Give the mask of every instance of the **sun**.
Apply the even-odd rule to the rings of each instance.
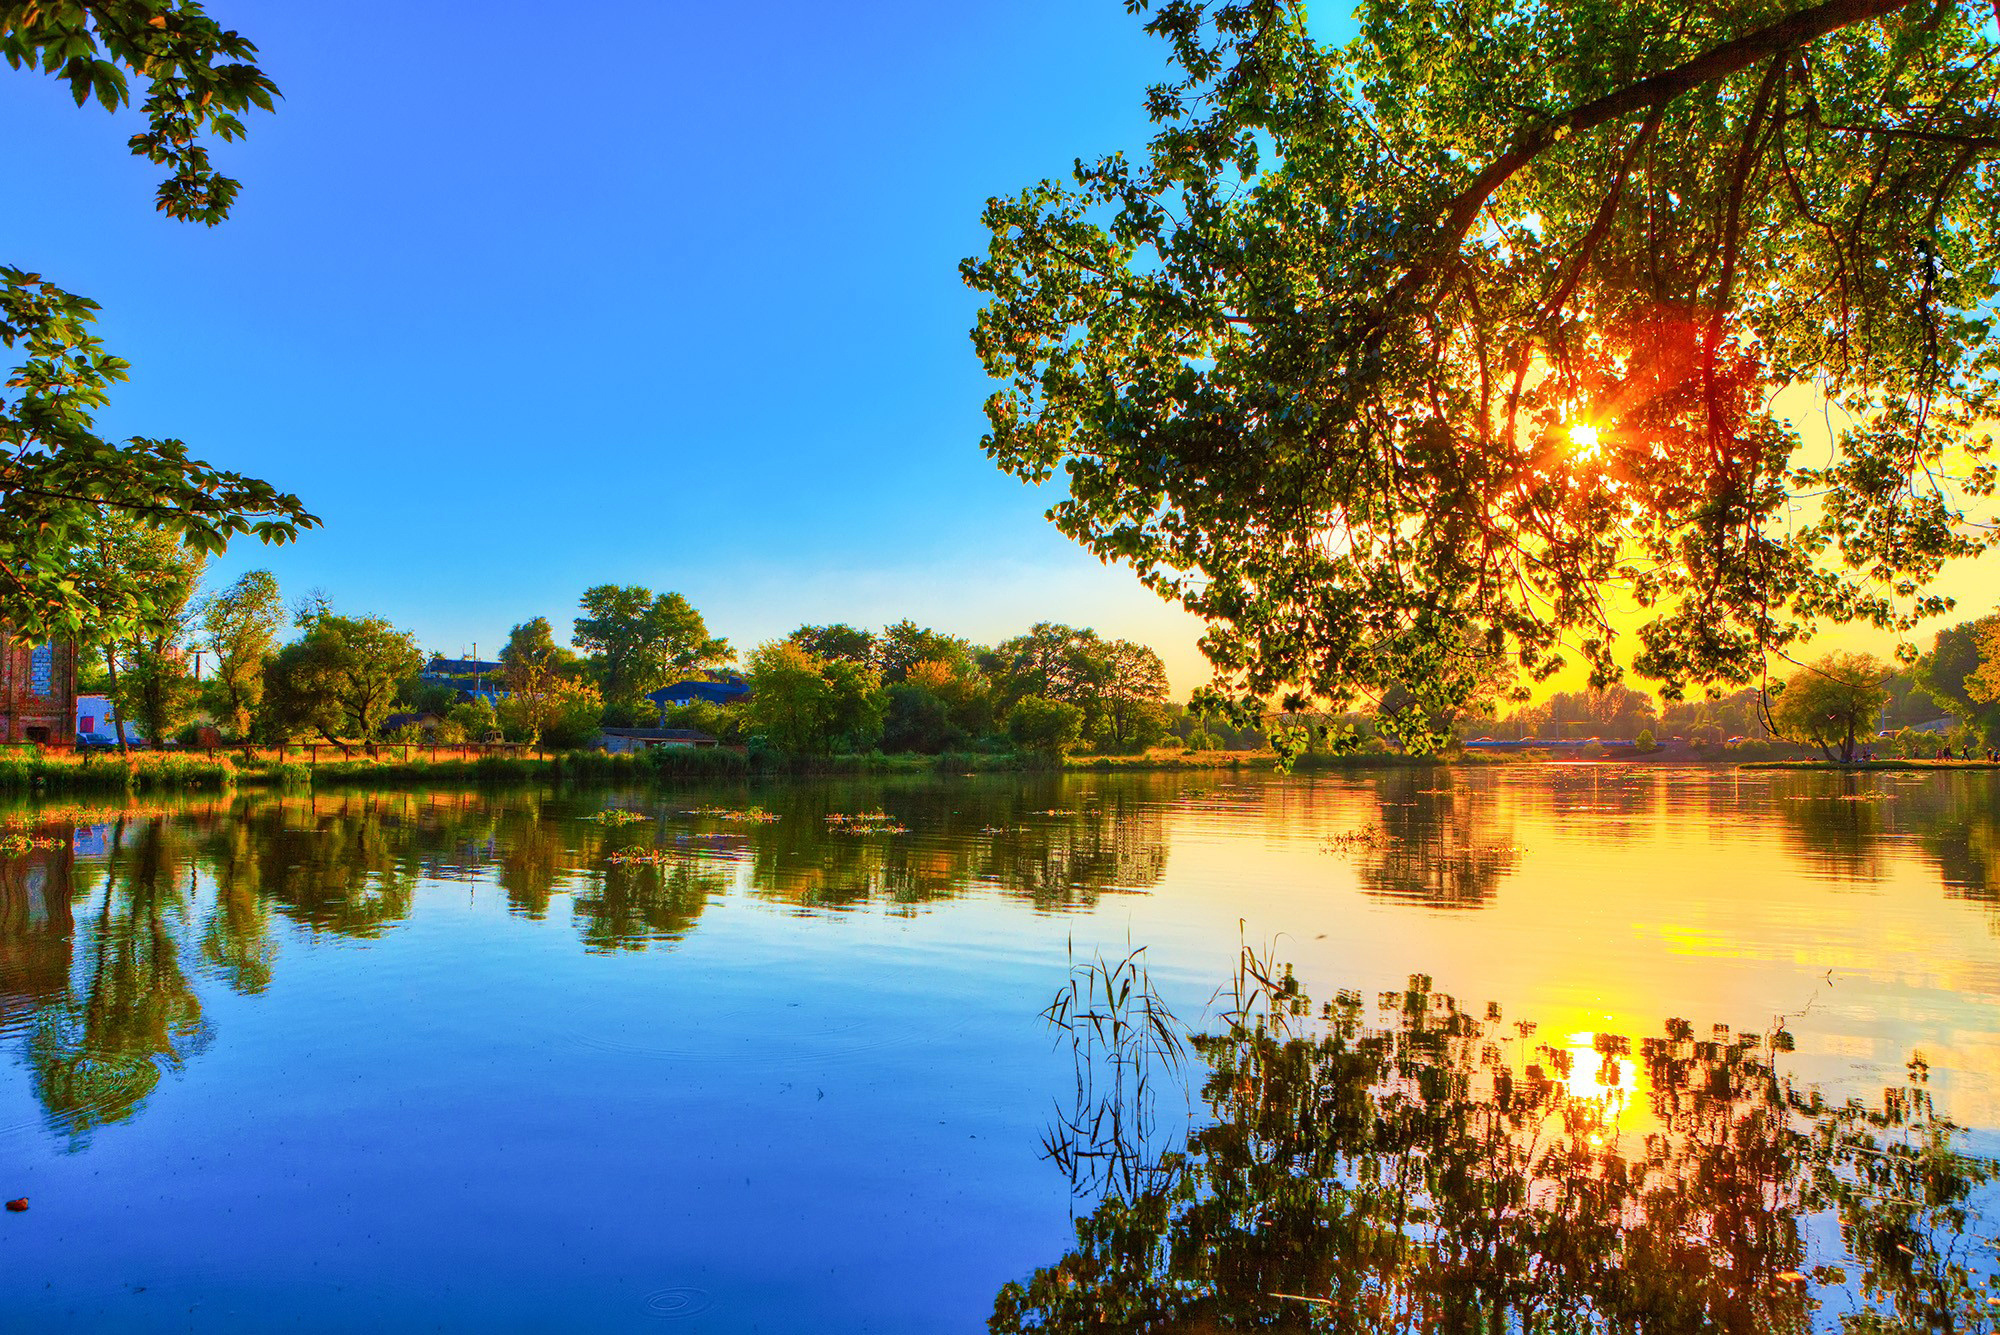
[[[1587,424],[1578,424],[1569,427],[1569,438],[1572,445],[1582,451],[1594,451],[1600,443],[1600,433],[1597,427]]]

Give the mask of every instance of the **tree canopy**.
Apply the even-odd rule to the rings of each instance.
[[[297,499],[265,482],[195,460],[181,440],[140,437],[114,443],[95,434],[95,416],[130,368],[105,349],[91,328],[98,306],[27,269],[0,264],[0,346],[21,356],[0,394],[0,618],[29,633],[74,635],[84,630],[92,608],[72,577],[72,554],[88,544],[91,524],[104,509],[141,518],[202,554],[218,552],[233,535],[252,534],[267,542],[286,542],[317,522]],[[147,128],[129,141],[134,153],[168,170],[157,192],[157,208],[172,218],[215,225],[227,215],[240,184],[212,168],[206,140],[239,138],[245,131],[239,113],[271,109],[277,88],[252,62],[256,47],[237,33],[218,27],[193,0],[108,0],[55,4],[0,0],[0,54],[12,68],[40,71],[66,81],[79,106],[93,99],[110,112],[130,103],[129,73],[145,78]]]
[[[228,724],[235,736],[248,736],[254,715],[263,698],[265,661],[274,650],[277,633],[283,621],[283,605],[277,580],[270,571],[256,570],[246,573],[226,588],[203,602],[200,613],[202,633],[218,661],[209,688],[209,706],[217,719]]]
[[[674,675],[720,667],[734,657],[727,640],[710,636],[700,613],[679,593],[656,594],[641,586],[617,586],[606,584],[586,589],[580,600],[583,615],[574,621],[573,643],[592,656],[606,704],[630,705],[648,691],[671,683]]]
[[[1771,710],[1772,727],[1782,736],[1819,746],[1830,760],[1837,750],[1842,763],[1854,761],[1858,741],[1871,736],[1888,696],[1886,685],[1894,669],[1866,654],[1830,653],[1789,677]]]
[[[987,205],[990,249],[961,268],[986,301],[972,339],[997,389],[985,448],[1007,472],[1067,485],[1050,516],[1064,532],[1208,620],[1203,647],[1227,685],[1258,696],[1302,688],[1341,703],[1404,688],[1412,715],[1432,715],[1477,693],[1500,656],[1537,679],[1579,654],[1601,687],[1630,667],[1676,697],[1690,686],[1740,684],[1819,624],[1858,621],[1902,632],[1949,605],[1928,588],[1941,566],[1993,540],[1967,511],[1994,490],[1988,434],[2000,357],[1988,342],[2000,261],[2000,59],[1988,0],[1836,0],[1788,9],[1742,0],[1709,5],[1532,0],[1360,4],[1358,37],[1339,48],[1314,41],[1297,0],[1132,0],[1171,52],[1171,75],[1145,94],[1155,134],[1141,155],[1109,154]],[[1788,385],[1823,396],[1834,444],[1824,449],[1770,402]]]
[[[412,633],[400,631],[384,618],[339,616],[329,611],[312,611],[301,620],[304,635],[278,652],[266,677],[273,728],[284,736],[313,730],[338,745],[342,738],[359,737],[373,742],[395,700],[398,684],[418,673],[424,660]]]

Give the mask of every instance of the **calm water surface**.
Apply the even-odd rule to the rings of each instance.
[[[1850,776],[1578,766],[1321,778],[1102,776],[848,782],[716,790],[347,794],[0,812],[44,845],[0,862],[0,1194],[31,1206],[0,1217],[0,1329],[850,1331],[1834,1328],[1871,1303],[1917,1329],[1981,1329],[1994,1229],[1984,1161],[2000,1144],[2000,789],[1990,773]],[[1133,990],[1104,996],[1104,972],[1141,946]],[[1074,982],[1065,1030],[1041,1014]],[[1177,1054],[1160,1033],[1205,1035]]]

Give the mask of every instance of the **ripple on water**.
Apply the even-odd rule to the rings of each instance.
[[[714,1307],[713,1297],[704,1289],[688,1286],[677,1286],[657,1290],[647,1295],[645,1303],[646,1315],[659,1319],[682,1319],[701,1315]]]

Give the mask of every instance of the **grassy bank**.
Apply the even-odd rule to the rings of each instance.
[[[226,756],[189,753],[135,753],[125,756],[78,753],[43,753],[33,748],[12,748],[0,753],[0,792],[57,794],[144,791],[220,791],[237,783],[242,775],[234,761]]]
[[[1983,760],[1937,760],[1890,758],[1861,762],[1846,763],[1835,760],[1796,760],[1745,762],[1739,767],[1754,770],[1789,770],[1855,772],[1946,772],[2000,770],[2000,764]]]
[[[1271,751],[1182,751],[1163,748],[1137,755],[1073,755],[1061,759],[1009,753],[881,754],[794,757],[765,752],[751,757],[733,750],[664,748],[618,755],[597,752],[423,755],[386,747],[374,758],[357,751],[343,757],[323,747],[313,752],[258,753],[134,752],[130,754],[43,753],[29,747],[0,751],[0,792],[26,796],[104,793],[218,792],[238,788],[386,788],[452,784],[635,784],[770,777],[828,777],[874,775],[963,775],[1054,771],[1102,773],[1272,771],[1277,759]],[[1295,772],[1362,772],[1436,767],[1534,764],[1551,758],[1543,753],[1475,754],[1438,758],[1391,754],[1303,755],[1296,760]],[[1812,759],[1744,760],[1674,757],[1674,762],[1726,765],[1755,770],[1903,771],[1988,770],[2000,767],[1986,762],[1885,759],[1851,765]]]

